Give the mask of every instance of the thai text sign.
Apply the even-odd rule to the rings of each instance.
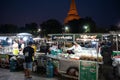
[[[97,63],[96,62],[88,61],[80,61],[79,74],[79,80],[99,80],[97,79],[98,77],[98,70]]]
[[[73,35],[64,35],[60,34],[62,35],[52,35],[52,40],[55,41],[73,41]]]

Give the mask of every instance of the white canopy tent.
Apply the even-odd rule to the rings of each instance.
[[[32,34],[28,33],[18,33],[17,36],[32,36]]]
[[[2,36],[0,36],[0,40],[5,40],[9,37]]]
[[[19,38],[23,38],[24,41],[30,40],[32,38],[32,34],[28,33],[18,33],[16,36]]]

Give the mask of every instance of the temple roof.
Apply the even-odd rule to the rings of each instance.
[[[70,8],[68,12],[67,16],[64,21],[64,24],[68,23],[70,21],[76,19],[76,20],[80,19],[80,15],[79,17],[76,7],[75,0],[72,0],[70,6]]]

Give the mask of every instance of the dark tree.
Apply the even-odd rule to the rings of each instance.
[[[96,24],[93,20],[92,18],[88,17],[84,18],[80,18],[79,20],[73,20],[68,22],[67,26],[71,27],[70,28],[70,33],[93,33],[97,32],[96,28]]]
[[[110,25],[110,31],[115,31],[119,30],[118,26],[114,25]]]
[[[95,33],[96,31],[96,24],[94,20],[90,17],[87,17],[85,18],[86,22],[90,28],[90,32]]]
[[[61,33],[62,33],[62,24],[58,21],[54,19],[50,19],[46,21],[41,24],[40,24],[42,31],[42,32],[44,35],[48,34]]]
[[[25,28],[26,32],[28,32],[34,35],[36,35],[38,29],[38,25],[37,24],[33,22],[34,23],[26,24],[25,23]]]
[[[26,28],[24,27],[19,27],[19,31],[20,33],[25,32],[27,32]]]
[[[17,33],[18,31],[18,27],[16,25],[10,24],[3,24],[5,25],[1,25],[0,28],[0,33]]]
[[[96,27],[97,29],[95,21],[90,17],[86,17],[81,19],[80,20],[80,32],[85,33],[83,32],[89,33],[93,33],[97,32]]]
[[[68,27],[69,25],[69,33],[79,33],[80,26],[79,25],[79,20],[71,20],[73,21],[69,21],[67,25]]]
[[[84,18],[80,18],[79,21],[79,33],[84,33],[84,28],[83,27],[85,24],[86,23]]]

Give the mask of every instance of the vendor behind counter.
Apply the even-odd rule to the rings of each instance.
[[[51,54],[56,55],[60,53],[62,53],[62,51],[60,45],[58,45],[54,43],[49,49],[50,53]]]
[[[79,53],[82,49],[82,48],[77,42],[73,42],[73,46],[67,49],[68,50],[72,50],[74,54],[77,53]]]

